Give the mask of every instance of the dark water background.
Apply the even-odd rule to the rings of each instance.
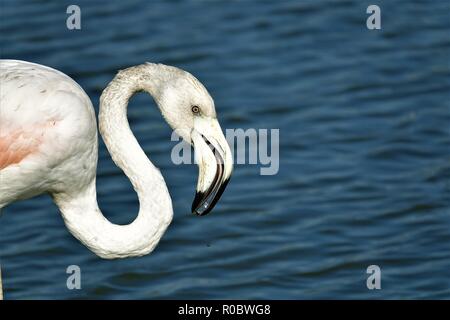
[[[59,69],[74,78],[86,91],[97,107],[99,95],[118,69],[148,61],[170,64],[189,70],[206,85],[214,98],[223,128],[280,128],[280,172],[274,176],[260,176],[258,165],[238,165],[223,198],[212,214],[201,219],[189,213],[196,182],[197,168],[193,165],[174,166],[170,160],[170,131],[147,95],[133,97],[129,110],[130,123],[142,146],[164,173],[174,202],[175,219],[155,252],[145,257],[113,261],[101,260],[73,238],[66,229],[56,207],[47,195],[13,204],[3,210],[0,222],[0,252],[6,299],[68,298],[128,299],[187,298],[341,299],[356,298],[450,298],[450,1],[167,1],[2,1],[0,15],[1,57],[32,61]],[[101,143],[98,173],[99,203],[106,216],[115,223],[130,223],[138,209],[137,198],[129,182],[114,164]],[[73,3],[80,4],[82,12],[82,31],[70,31],[65,28],[66,6]],[[377,3],[382,9],[382,31],[369,31],[366,27],[366,7]],[[78,264],[82,271],[82,290],[66,290],[66,266]],[[366,289],[366,267],[372,264],[380,265],[382,272],[382,290]]]

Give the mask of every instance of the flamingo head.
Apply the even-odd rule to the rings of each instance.
[[[159,85],[153,94],[163,116],[170,126],[188,143],[194,147],[196,164],[200,167],[195,197],[192,206],[192,212],[197,215],[205,215],[212,210],[224,191],[229,180],[233,169],[233,162],[230,148],[219,124],[213,100],[204,86],[193,76],[189,73],[180,69],[159,64],[157,65],[151,64],[158,69],[157,73],[164,81],[158,81]]]

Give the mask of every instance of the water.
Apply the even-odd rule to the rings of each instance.
[[[372,2],[356,1],[246,1],[230,3],[224,1],[148,2],[130,1],[78,2],[82,11],[82,31],[69,31],[65,27],[67,1],[1,1],[1,57],[32,61],[54,67],[70,75],[83,87],[97,106],[100,93],[118,69],[148,61],[170,64],[189,70],[206,85],[214,98],[223,128],[280,128],[280,170],[276,176],[261,176],[257,165],[239,165],[219,204],[209,216],[198,218],[189,213],[198,171],[194,165],[175,166],[170,160],[170,132],[148,96],[142,94],[133,98],[129,111],[131,126],[143,147],[163,172],[174,202],[175,219],[155,252],[145,257],[113,261],[100,260],[70,235],[48,195],[13,204],[3,210],[0,225],[0,252],[6,299],[109,299],[230,298],[299,299],[328,298],[337,299],[450,298],[450,6],[448,1],[375,1],[382,9],[382,31],[368,31],[365,24],[367,7]],[[114,164],[101,143],[98,176],[99,203],[106,216],[115,223],[130,223],[138,209],[137,199],[129,182]],[[78,264],[82,271],[82,290],[69,291],[66,287],[66,266]],[[372,264],[380,265],[382,272],[382,290],[366,289],[366,268]]]

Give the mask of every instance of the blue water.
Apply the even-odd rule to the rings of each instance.
[[[145,257],[113,261],[101,260],[72,237],[66,229],[55,205],[46,195],[15,203],[4,209],[0,221],[0,254],[6,299],[154,299],[187,298],[339,299],[450,298],[450,3],[446,1],[203,1],[76,1],[82,12],[82,30],[70,31],[65,28],[67,1],[1,1],[0,14],[1,57],[32,61],[62,70],[82,85],[97,107],[100,93],[119,69],[147,61],[167,63],[189,70],[205,84],[215,100],[222,128],[280,128],[280,170],[276,176],[260,176],[260,165],[236,165],[234,175],[219,204],[210,215],[200,218],[189,213],[198,173],[195,165],[175,166],[170,160],[171,143],[169,127],[164,123],[151,98],[142,94],[133,98],[129,110],[130,124],[141,144],[164,174],[174,202],[175,218],[155,252]],[[98,176],[99,203],[107,218],[116,223],[129,223],[134,219],[139,203],[130,183],[114,164],[101,143]],[[366,27],[367,5],[378,4],[382,12],[382,30],[369,31]],[[78,264],[82,271],[82,290],[66,289],[66,266]],[[381,267],[381,290],[366,289],[366,268],[373,263]]]

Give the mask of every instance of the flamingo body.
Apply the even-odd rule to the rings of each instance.
[[[88,96],[74,80],[57,70],[29,62],[13,60],[0,60],[0,209],[14,201],[28,198],[43,193],[49,193],[60,210],[68,230],[89,249],[102,258],[111,259],[145,255],[152,251],[159,242],[172,219],[173,213],[171,198],[162,174],[149,160],[131,131],[127,118],[127,105],[134,92],[145,91],[153,97],[165,120],[186,141],[194,146],[199,172],[196,196],[191,210],[198,215],[205,215],[212,209],[224,190],[232,171],[231,152],[218,122],[213,101],[202,84],[188,72],[170,66],[148,63],[121,70],[105,89],[100,97],[99,116],[99,129],[106,146],[115,163],[129,179],[138,195],[139,211],[135,220],[127,225],[115,225],[106,219],[99,208],[96,195],[96,171],[98,155],[97,123],[94,109]],[[1,295],[1,280],[0,276],[0,299]]]
[[[97,159],[97,134],[95,113],[89,98],[82,88],[68,76],[56,70],[33,63],[6,60],[0,62],[0,81],[1,85],[0,96],[0,173],[0,208],[15,200],[28,198],[44,192],[57,193],[61,191],[76,192],[84,188],[95,179]]]

